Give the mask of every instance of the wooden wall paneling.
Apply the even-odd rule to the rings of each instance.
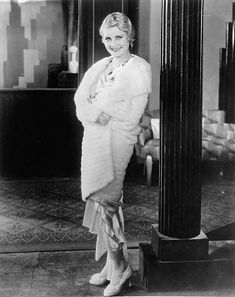
[[[65,89],[27,89],[23,90],[5,89],[0,90],[0,177],[8,178],[9,177],[17,178],[34,177],[60,177],[79,176],[80,172],[81,145],[83,130],[81,123],[76,118],[74,102],[74,94],[75,90]]]

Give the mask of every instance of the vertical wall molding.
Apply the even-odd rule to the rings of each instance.
[[[220,64],[219,87],[219,108],[225,111],[225,118],[226,122],[231,123],[235,123],[235,1],[232,7],[232,22],[226,22],[225,41],[225,48],[220,48],[220,54],[219,58]]]

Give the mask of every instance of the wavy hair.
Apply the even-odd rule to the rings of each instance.
[[[130,20],[124,13],[118,12],[114,12],[106,16],[101,25],[99,32],[102,37],[103,37],[103,31],[104,29],[109,27],[113,27],[117,26],[119,30],[124,31],[127,35],[130,43],[130,47],[133,48],[134,38],[135,34],[135,30]]]

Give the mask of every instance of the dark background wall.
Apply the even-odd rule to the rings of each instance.
[[[8,178],[15,177],[20,178],[54,176],[56,177],[77,176],[80,172],[81,143],[83,130],[81,123],[76,119],[74,100],[74,90],[62,89],[12,90],[0,90],[0,177]]]

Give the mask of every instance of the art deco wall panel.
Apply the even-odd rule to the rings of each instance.
[[[28,88],[26,87],[40,88],[47,87],[48,64],[53,63],[60,63],[61,53],[61,49],[65,42],[63,23],[63,15],[61,1],[44,0],[40,1],[30,1],[26,2],[8,1],[0,1],[0,36],[0,88]]]

